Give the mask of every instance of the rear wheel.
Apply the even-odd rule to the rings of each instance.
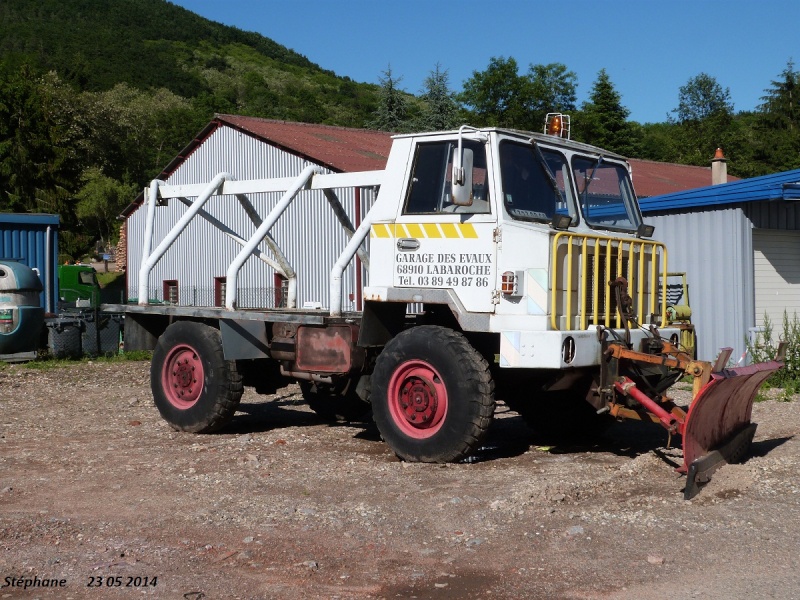
[[[304,399],[312,410],[318,415],[326,420],[340,422],[357,421],[365,417],[370,409],[369,403],[361,399],[355,392],[355,385],[353,381],[347,380],[344,385],[314,383],[306,381],[299,381],[300,388]]]
[[[211,432],[220,428],[233,417],[242,395],[242,379],[236,369],[235,361],[224,360],[221,336],[218,330],[205,324],[187,321],[179,321],[169,326],[159,339],[154,352],[151,367],[151,386],[155,403],[162,417],[176,430],[199,433]]]
[[[388,343],[377,359],[372,378],[371,402],[375,421],[383,438],[398,456],[409,461],[434,462],[458,461],[475,451],[485,436],[494,412],[494,388],[488,364],[460,333],[440,326],[418,326],[400,333]]]

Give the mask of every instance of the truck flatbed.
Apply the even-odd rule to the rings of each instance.
[[[345,312],[338,316],[331,316],[329,311],[322,309],[239,309],[231,310],[221,307],[211,307],[179,306],[167,304],[160,305],[110,304],[103,304],[100,309],[105,312],[126,314],[149,315],[159,315],[182,318],[221,319],[247,321],[280,322],[293,323],[308,325],[323,325],[341,323],[352,323],[360,321],[362,317],[361,312]]]

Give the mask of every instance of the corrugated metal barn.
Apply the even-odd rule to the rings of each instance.
[[[41,305],[47,312],[55,312],[58,302],[57,268],[58,262],[58,235],[60,220],[59,215],[47,214],[28,214],[0,213],[0,259],[18,261],[38,271],[44,290],[41,295]]]
[[[670,271],[687,271],[692,317],[698,336],[698,358],[713,359],[722,347],[733,347],[736,360],[746,351],[746,342],[755,327],[762,326],[766,312],[775,327],[776,336],[781,331],[784,309],[791,316],[800,310],[800,209],[800,169],[786,172],[675,193],[641,199],[641,206],[646,222],[656,226],[654,238],[667,244]]]
[[[165,170],[159,178],[172,185],[208,183],[219,173],[228,172],[237,180],[298,176],[308,164],[318,165],[327,173],[378,170],[384,167],[391,143],[390,135],[380,132],[284,122],[219,114]],[[204,219],[196,218],[155,267],[149,281],[149,298],[193,306],[220,306],[224,300],[224,279],[228,265],[242,247]],[[309,303],[328,304],[330,271],[347,241],[345,233],[322,191],[301,193],[272,229],[271,234],[298,275],[297,305],[301,307]],[[282,282],[271,267],[251,256],[240,274],[238,289],[238,305],[243,308],[279,306],[283,299]],[[126,210],[127,279],[129,297],[137,294],[146,214],[140,198]],[[246,239],[255,231],[256,227],[235,197],[213,197],[204,208],[210,215]],[[348,189],[335,191],[351,222],[356,227],[374,199],[371,189]],[[154,244],[158,243],[186,210],[187,204],[174,200],[156,209]],[[363,268],[352,264],[343,279],[344,310],[359,309]],[[279,193],[250,194],[249,199],[262,219],[281,197]],[[270,255],[263,242],[260,249]]]

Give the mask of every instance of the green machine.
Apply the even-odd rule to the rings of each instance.
[[[69,264],[67,265],[59,265],[58,270],[59,300],[62,308],[95,308],[99,306],[100,290],[95,269],[91,265],[77,264]]]

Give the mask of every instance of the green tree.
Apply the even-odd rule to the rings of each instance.
[[[408,113],[408,103],[405,93],[397,87],[402,77],[395,78],[392,74],[390,65],[379,79],[380,84],[379,103],[375,114],[375,118],[369,125],[375,129],[392,132],[403,132],[409,130]]]
[[[673,110],[679,123],[696,123],[721,114],[730,116],[733,112],[733,105],[730,99],[730,92],[728,88],[722,88],[715,78],[705,73],[700,74],[688,80],[687,84],[681,87],[679,91],[679,106]]]
[[[662,162],[678,162],[680,155],[678,132],[679,126],[673,122],[665,122],[663,123],[649,123],[635,127],[639,141],[638,151],[635,156],[639,158]]]
[[[211,117],[203,111],[197,111],[189,101],[164,88],[143,91],[124,84],[118,84],[108,91],[97,93],[87,93],[86,101],[91,107],[91,126],[89,136],[96,151],[91,163],[102,168],[104,173],[113,178],[128,183],[144,184],[161,171],[169,160],[174,157]]]
[[[731,136],[731,126],[734,108],[730,98],[730,91],[719,84],[713,76],[702,73],[690,79],[679,91],[679,105],[672,112],[676,117],[669,119],[679,125],[677,132],[679,136],[680,161],[688,164],[705,165],[713,156],[716,148],[729,146],[729,142],[735,143]]]
[[[118,238],[119,223],[115,220],[124,207],[129,204],[136,195],[136,186],[132,184],[124,184],[103,174],[102,170],[97,167],[90,167],[83,174],[81,178],[82,186],[77,194],[76,215],[85,233],[106,243],[115,243]]]
[[[525,80],[519,76],[517,62],[514,58],[492,57],[487,68],[483,71],[473,71],[472,76],[466,80],[459,98],[471,112],[477,126],[497,126],[516,127],[523,121],[525,111],[524,100]]]
[[[546,114],[552,112],[570,113],[576,110],[576,100],[577,76],[562,63],[551,63],[546,65],[530,65],[523,88],[525,92],[525,120],[522,124],[525,129],[534,130],[541,130],[544,125]]]
[[[621,96],[614,87],[605,69],[601,69],[590,93],[587,101],[583,103],[580,118],[576,125],[576,136],[585,142],[629,156],[638,153],[637,131],[627,119],[631,112],[621,104]]]
[[[530,65],[525,75],[519,75],[517,62],[513,58],[493,57],[485,71],[474,71],[458,98],[472,111],[478,125],[490,125],[540,131],[543,127],[545,115],[549,112],[569,112],[575,109],[577,79],[575,74],[559,63],[544,65]]]
[[[762,98],[763,103],[758,107],[758,121],[756,126],[759,133],[755,146],[756,158],[770,169],[766,172],[789,170],[800,167],[800,73],[794,69],[794,62],[790,59],[778,79],[771,82],[771,87],[765,90],[765,94]]]
[[[771,81],[771,87],[765,90],[765,95],[761,98],[763,102],[758,109],[764,116],[764,120],[776,129],[785,129],[791,131],[800,130],[800,72],[795,70],[793,60],[789,59],[779,79]]]
[[[63,213],[69,223],[70,184],[81,170],[80,127],[80,111],[77,96],[52,73],[39,78],[30,68],[24,66],[11,78],[0,85],[0,97],[4,98],[0,110],[0,210],[7,211]]]
[[[458,114],[459,108],[454,94],[449,87],[449,75],[447,70],[442,70],[438,62],[425,80],[421,96],[423,105],[418,129],[432,131],[451,129],[458,125]]]

